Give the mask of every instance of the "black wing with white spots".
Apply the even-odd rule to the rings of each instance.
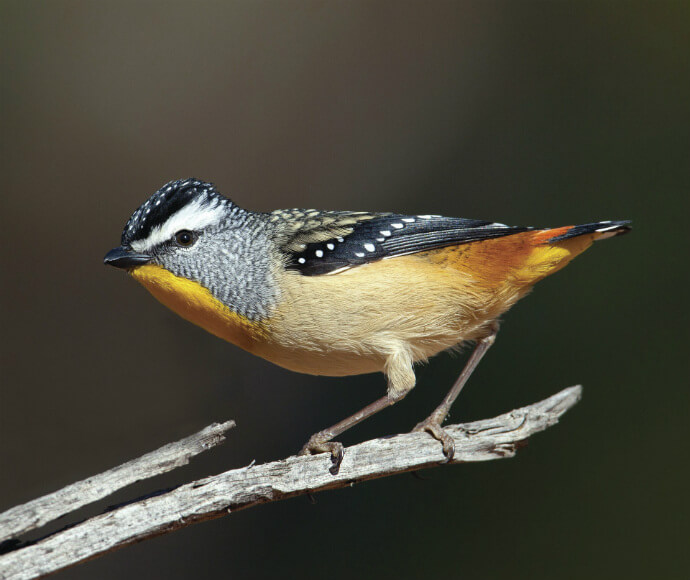
[[[320,275],[332,273],[382,259],[430,250],[443,247],[510,235],[532,229],[524,227],[512,227],[487,221],[429,215],[410,216],[395,214],[374,214],[343,212],[319,212],[315,210],[281,210],[274,213],[280,230],[284,231],[282,247],[288,258],[288,267],[297,270],[305,275]],[[311,215],[312,223],[300,225],[291,219],[296,215]]]

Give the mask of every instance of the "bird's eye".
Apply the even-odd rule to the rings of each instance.
[[[175,239],[178,245],[184,247],[188,247],[194,244],[196,237],[194,233],[188,230],[180,230],[175,235]]]

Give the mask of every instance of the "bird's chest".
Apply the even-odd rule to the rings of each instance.
[[[173,274],[164,268],[154,265],[147,265],[132,270],[131,275],[140,283],[158,300],[183,318],[203,328],[212,334],[248,350],[252,350],[252,345],[261,340],[267,330],[262,322],[252,320],[233,311],[214,297],[208,289],[196,282]]]

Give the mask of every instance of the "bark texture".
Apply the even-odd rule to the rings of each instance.
[[[10,580],[30,579],[49,574],[122,547],[202,521],[223,516],[238,510],[299,495],[344,487],[366,480],[448,464],[440,443],[425,433],[408,433],[369,441],[347,448],[338,475],[330,474],[330,455],[294,456],[274,462],[235,469],[186,484],[166,493],[123,506],[56,533],[34,544],[14,549],[0,557],[0,578]],[[135,481],[156,475],[187,463],[190,457],[221,442],[223,433],[235,424],[231,421],[209,427],[197,434],[94,477],[71,485],[59,491],[10,510],[0,515],[0,537],[13,538],[86,504],[106,496]],[[452,464],[512,457],[527,438],[557,423],[560,417],[580,399],[582,388],[575,385],[544,400],[490,419],[444,427],[454,438],[456,451]]]

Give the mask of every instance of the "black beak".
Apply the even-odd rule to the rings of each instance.
[[[132,268],[146,264],[152,260],[151,256],[134,252],[131,248],[120,246],[109,251],[104,258],[104,264],[124,269]]]

